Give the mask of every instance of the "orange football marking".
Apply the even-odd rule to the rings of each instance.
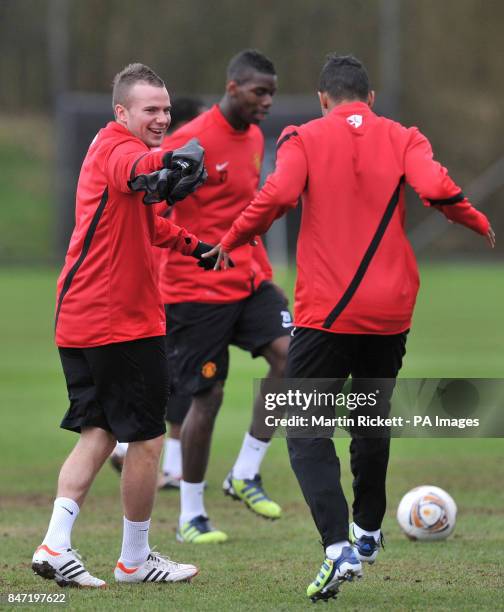
[[[416,527],[420,528],[424,527],[420,517],[418,513],[418,506],[419,505],[415,504],[412,509],[411,512],[411,518],[412,522]]]

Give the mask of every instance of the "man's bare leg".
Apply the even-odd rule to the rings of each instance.
[[[182,477],[182,459],[181,436],[181,431],[182,425],[178,423],[169,423],[169,431],[167,437],[164,442],[164,448],[161,471],[159,475],[158,484],[158,489],[178,489],[180,486],[180,481]]]
[[[273,433],[272,428],[265,428],[264,394],[262,388],[254,400],[252,419],[249,430],[246,434],[239,454],[232,470],[233,476],[239,479],[253,479],[260,471],[260,466],[264,457]],[[264,381],[266,387],[269,381],[283,378],[285,370],[290,337],[284,336],[278,338],[263,349],[262,355],[269,364],[270,368]]]
[[[61,468],[58,483],[57,495],[47,533],[41,545],[36,549],[32,561],[32,570],[43,578],[54,579],[62,586],[70,585],[100,588],[105,586],[105,582],[87,572],[80,559],[71,548],[71,532],[82,505],[96,475],[114,447],[116,441],[113,435],[102,429],[93,427],[83,429],[79,440]]]
[[[245,435],[239,454],[231,471],[223,482],[224,493],[242,501],[257,514],[268,519],[276,519],[281,517],[281,509],[279,505],[268,498],[263,488],[260,476],[260,468],[270,443],[272,432],[270,428],[265,428],[264,394],[261,389],[254,402],[252,420],[249,431]],[[264,348],[262,352],[270,367],[265,384],[270,380],[283,378],[285,369],[290,338],[286,335],[275,340]]]
[[[150,553],[149,538],[150,521],[157,487],[157,473],[164,435],[148,440],[130,442],[128,448],[124,462],[121,480],[121,490],[124,513],[123,522],[123,539],[121,553],[118,565],[119,570],[127,575],[130,568],[135,570],[147,561]]]
[[[283,336],[278,338],[264,348],[261,354],[266,360],[269,366],[269,370],[265,378],[266,381],[277,379],[283,379],[287,360],[287,355],[290,342],[290,336]],[[270,428],[268,428],[268,435],[265,435],[264,418],[264,398],[262,393],[258,393],[254,401],[252,419],[249,430],[249,434],[258,440],[266,443],[270,441],[273,433],[269,434]]]
[[[212,434],[215,420],[223,398],[223,385],[220,381],[209,390],[194,397],[189,411],[183,423],[181,436],[182,444],[183,478],[180,484],[181,508],[177,538],[181,541],[188,541],[194,543],[217,543],[227,541],[227,536],[224,532],[213,529],[209,525],[203,499],[205,482],[204,481],[210,450]]]
[[[179,440],[181,439],[181,435],[182,425],[180,424],[171,423],[170,425],[169,434],[169,438]]]
[[[211,389],[194,397],[189,411],[184,421],[181,432],[183,467],[183,478],[185,482],[194,483],[199,483],[204,481],[207,467],[213,430],[216,418],[223,399],[223,385],[219,381]]]
[[[159,436],[151,440],[132,442],[129,445],[124,464],[121,483],[123,505],[125,517],[131,521],[138,522],[150,519],[155,497],[158,467],[164,436]]]
[[[97,474],[115,446],[116,441],[113,435],[109,432],[97,427],[83,428],[78,442],[64,463],[60,471],[58,482],[57,497],[64,497],[72,499],[81,507],[91,485]]]

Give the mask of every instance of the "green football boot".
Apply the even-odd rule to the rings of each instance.
[[[253,479],[237,479],[233,477],[232,472],[230,472],[223,483],[223,490],[225,494],[236,500],[240,500],[253,512],[266,519],[275,520],[280,518],[282,511],[280,506],[269,498],[265,492],[262,483],[261,477],[258,473]]]
[[[326,557],[315,579],[307,588],[307,596],[314,602],[321,600],[328,600],[337,596],[341,583],[345,581],[352,581],[354,577],[360,578],[362,575],[362,568],[361,563],[350,546],[344,546],[340,555],[335,561]]]
[[[210,523],[208,517],[200,515],[185,523],[177,531],[176,538],[179,542],[199,544],[212,544],[225,542],[228,538],[227,534],[221,531],[214,529]]]

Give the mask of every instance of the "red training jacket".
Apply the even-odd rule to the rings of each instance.
[[[426,206],[434,206],[450,219],[485,235],[489,227],[486,216],[474,209],[448,174],[446,169],[434,160],[430,142],[415,128],[408,129],[389,119],[375,115],[366,103],[354,102],[337,106],[324,117],[299,126],[290,126],[284,130],[278,142],[276,168],[250,206],[244,211],[221,241],[223,250],[231,251],[254,235],[263,233],[275,219],[302,195],[302,219],[297,248],[298,273],[295,292],[295,325],[340,333],[371,334],[397,334],[409,328],[419,286],[418,272],[414,254],[405,233],[404,179],[414,188]],[[385,226],[388,214],[391,218],[380,240],[379,235]]]
[[[163,151],[151,152],[145,144],[116,122],[111,122],[95,136],[84,160],[78,182],[76,200],[76,224],[72,234],[63,269],[58,280],[55,329],[57,346],[85,348],[165,334],[165,314],[156,281],[152,250],[152,245],[168,247],[189,255],[197,246],[197,238],[171,222],[156,215],[153,207],[142,203],[142,194],[129,191],[128,182],[136,174],[153,172],[161,167]],[[196,259],[188,258],[193,268],[197,268]]]
[[[201,240],[216,245],[219,239],[254,196],[258,186],[264,147],[263,134],[257,126],[252,125],[245,131],[235,130],[222,115],[220,108],[216,105],[182,127],[164,141],[164,148],[174,149],[184,144],[193,137],[197,137],[205,150],[205,165],[209,174],[206,183],[195,192],[174,206],[171,219],[196,234]],[[160,288],[164,303],[196,302],[211,303],[228,303],[246,298],[262,281],[271,279],[272,274],[268,259],[263,247],[258,251],[246,244],[233,253],[234,268],[223,272],[206,271],[196,266],[174,251],[166,251],[162,256],[160,279]]]

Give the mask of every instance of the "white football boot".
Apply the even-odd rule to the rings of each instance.
[[[134,568],[127,568],[120,560],[117,564],[114,573],[116,582],[134,583],[145,582],[177,582],[184,581],[188,582],[200,572],[196,566],[189,564],[184,564],[175,562],[152,550],[146,561]]]
[[[47,545],[43,544],[36,549],[32,559],[32,568],[35,573],[43,578],[51,580],[55,580],[58,585],[62,587],[75,587],[98,588],[106,587],[105,581],[92,576],[85,568],[77,551],[70,549],[62,551],[53,551]]]

